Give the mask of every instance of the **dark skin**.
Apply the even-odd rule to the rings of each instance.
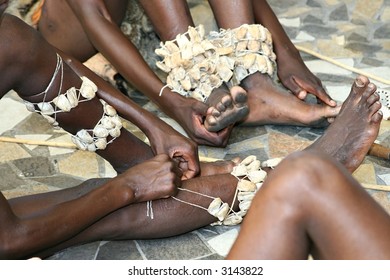
[[[27,258],[33,256],[44,257],[69,246],[100,240],[114,240],[138,238],[158,238],[177,235],[200,227],[215,221],[206,211],[174,200],[171,196],[206,207],[210,204],[210,199],[183,191],[178,191],[178,186],[220,198],[224,201],[233,201],[238,180],[230,174],[235,163],[229,162],[217,163],[202,169],[202,177],[181,181],[182,172],[177,163],[165,154],[154,156],[152,149],[143,142],[135,141],[132,135],[123,131],[123,135],[111,144],[113,156],[126,152],[130,158],[136,154],[131,164],[131,168],[114,178],[90,180],[79,186],[59,191],[16,198],[7,201],[4,196],[0,194],[0,257],[4,259]],[[42,100],[41,96],[35,94],[46,88],[51,78],[55,62],[55,50],[42,39],[35,31],[13,16],[5,14],[1,17],[0,32],[0,67],[2,75],[1,92],[7,92],[12,88],[16,89],[21,97],[30,100]],[[311,151],[323,151],[342,164],[351,172],[357,168],[377,136],[381,119],[379,97],[375,93],[376,87],[364,77],[359,77],[355,82],[339,116],[320,139],[306,150]],[[346,205],[366,205],[357,220],[366,219],[372,229],[368,234],[379,231],[375,240],[380,246],[373,247],[368,257],[375,256],[382,257],[381,248],[387,249],[388,245],[379,234],[383,227],[388,233],[388,218],[378,211],[378,206],[367,196],[345,194]],[[97,100],[83,103],[68,114],[59,114],[58,122],[70,131],[76,131],[85,126],[91,126],[102,113],[101,106]],[[104,90],[110,91],[109,86],[85,69],[74,60],[66,58],[64,77],[64,88],[71,86],[79,86],[80,81],[76,73],[84,73]],[[308,183],[317,178],[316,172],[301,173],[299,168],[294,168],[294,174],[299,174],[298,179],[291,182],[292,176],[284,176],[283,172],[275,171],[266,184],[275,185],[274,190],[279,192],[278,182],[289,180],[289,186],[300,182],[306,175]],[[322,234],[337,246],[338,239],[333,231],[326,232],[328,227],[324,222],[325,230],[321,224],[312,225],[312,241],[322,247],[315,234]],[[120,99],[113,102],[121,114],[135,115],[135,122],[139,120],[136,116],[143,111],[135,108],[128,113],[124,103]],[[154,220],[145,215],[146,205],[143,201],[153,200]],[[346,211],[337,216],[341,219],[349,221],[349,229],[355,229],[355,222],[350,219],[351,211]],[[289,229],[290,223],[286,223],[287,236],[295,234],[297,225],[302,232],[307,228],[300,222]],[[258,196],[271,201],[274,196],[273,192],[263,191]],[[320,211],[323,207],[316,202],[307,213]],[[364,244],[365,236],[361,234],[354,239],[359,244]],[[48,95],[52,98],[58,86],[54,84]],[[325,252],[329,246],[324,246],[321,257],[333,256]],[[0,0],[0,10],[1,14],[7,1]],[[124,164],[123,157],[113,161],[119,165]],[[275,220],[275,216],[266,216],[263,221]],[[345,134],[345,126],[354,127]],[[303,248],[307,241],[299,239]],[[349,184],[351,180],[339,181],[345,184]],[[343,141],[339,141],[340,134],[344,134]],[[288,160],[282,167],[291,165]],[[327,177],[333,172],[330,167]],[[328,167],[322,161],[320,166]],[[347,246],[344,251],[353,250]],[[316,164],[309,164],[312,168]],[[318,199],[322,195],[315,195]],[[379,219],[372,219],[373,215]],[[148,118],[148,113],[143,117]]]
[[[328,95],[323,87],[321,82],[307,67],[304,63],[297,49],[291,41],[274,13],[266,0],[222,1],[224,0],[209,0],[210,5],[211,5],[219,26],[223,28],[233,28],[245,23],[254,23],[261,24],[267,28],[271,33],[273,37],[274,52],[277,56],[278,72],[278,76],[283,85],[301,100],[304,100],[308,94],[313,94],[322,102],[332,107],[336,106],[336,102]],[[242,11],[241,14],[237,14],[237,11]]]
[[[277,87],[268,75],[256,73],[249,76],[241,82],[241,86],[247,93],[248,97],[249,115],[238,122],[245,125],[282,124],[316,126],[325,126],[329,124],[327,118],[331,118],[337,115],[339,109],[322,87],[321,83],[309,70],[304,64],[297,50],[287,36],[272,10],[270,8],[266,1],[236,0],[231,1],[215,0],[209,1],[219,27],[226,29],[238,27],[243,24],[263,23],[265,27],[269,28],[274,39],[274,46],[278,64],[280,59],[283,63],[278,66],[278,74],[284,86],[296,94],[300,99],[292,98],[291,93]],[[189,10],[186,0],[174,0],[162,1],[158,0],[150,1],[140,1],[162,41],[168,41],[173,39],[179,34],[186,32],[189,26],[194,26],[193,19],[189,16]],[[303,92],[315,94],[326,105],[310,104],[300,101],[307,96]],[[300,82],[299,88],[291,81]],[[262,21],[258,22],[261,17]]]
[[[341,113],[320,140],[303,151],[289,156],[274,170],[270,173],[256,197],[243,224],[238,238],[228,255],[228,259],[307,259],[309,254],[319,259],[389,259],[390,241],[387,234],[390,228],[390,217],[350,175],[359,166],[370,145],[377,136],[381,119],[380,108],[374,86],[364,77],[359,77],[356,81]],[[69,246],[100,240],[110,240],[160,238],[180,234],[213,222],[213,217],[198,208],[177,202],[170,198],[153,201],[154,219],[147,217],[145,203],[132,204],[112,212],[102,218],[96,217],[96,222],[78,226],[69,222],[69,237],[62,239],[62,231],[52,231],[61,236],[49,243],[46,234],[41,237],[40,248],[26,249],[33,244],[36,237],[16,230],[20,235],[12,236],[12,242],[4,243],[15,247],[1,246],[2,257],[11,258],[37,256],[44,257]],[[56,210],[80,201],[84,203],[78,210],[88,206],[88,211],[77,213],[78,218],[85,213],[95,213],[101,205],[85,198],[100,190],[108,196],[107,186],[127,187],[131,169],[117,178],[89,180],[80,186],[59,191],[17,198],[9,200],[9,207],[4,200],[0,207],[8,207],[8,211],[1,211],[6,221],[10,220],[8,216],[18,219],[32,227],[39,223],[42,215],[56,218]],[[181,186],[209,195],[221,197],[223,201],[231,201],[234,195],[237,179],[230,175],[227,167],[226,172],[183,181]],[[210,201],[202,197],[179,191],[175,197],[206,207]],[[344,137],[361,145],[349,146],[349,142],[334,141],[335,135],[346,124],[357,127],[355,131],[348,132]],[[56,222],[46,223],[44,228],[49,230],[51,226],[57,226]],[[6,232],[2,231],[3,236],[0,240],[7,240]],[[6,229],[15,227],[11,220]],[[333,142],[332,150],[324,149]],[[27,242],[27,247],[15,248]],[[336,211],[338,215],[327,215]],[[328,184],[331,176],[333,184]],[[297,191],[304,194],[297,196]]]
[[[362,187],[343,166],[319,151],[306,151],[291,155],[282,162],[269,176],[257,194],[242,224],[239,235],[226,258],[240,260],[246,259],[287,260],[306,260],[311,256],[315,259],[340,260],[390,260],[390,216]],[[328,180],[331,173],[331,184]]]
[[[102,0],[92,0],[80,1],[72,0],[60,1],[46,0],[38,26],[39,30],[48,41],[58,48],[82,61],[92,56],[97,52],[102,53],[112,64],[124,78],[158,105],[167,115],[176,120],[196,143],[214,146],[226,146],[230,134],[234,124],[240,123],[244,125],[285,124],[317,126],[328,125],[327,118],[332,118],[337,115],[339,108],[315,104],[308,104],[292,97],[288,92],[277,89],[268,76],[257,74],[243,82],[240,94],[247,96],[242,99],[237,98],[237,92],[223,87],[214,90],[212,98],[205,104],[192,98],[185,98],[167,88],[164,89],[162,96],[158,95],[164,85],[148,66],[134,46],[122,33],[118,26],[123,17],[123,12],[127,4],[125,0],[106,1]],[[194,26],[186,1],[165,1],[155,0],[153,1],[140,1],[162,41],[170,40],[180,33],[186,32],[189,25]],[[233,12],[248,13],[249,1],[228,1],[240,7],[226,5],[217,1],[211,2],[214,11],[221,5],[225,5],[223,9],[228,15],[228,9],[233,8]],[[232,26],[225,25],[223,15],[215,14],[220,27],[234,27],[244,22],[249,23],[253,22],[253,18],[244,17],[242,21],[232,20]],[[299,77],[314,77],[300,59],[299,67],[293,73],[300,72]],[[319,85],[312,85],[313,78],[305,78],[303,83],[307,92]],[[326,103],[333,105],[319,90],[314,93]],[[285,69],[283,76],[290,78],[292,69]],[[285,33],[281,33],[282,41],[286,40]],[[241,111],[242,107],[249,107],[249,114],[246,109]],[[292,60],[298,60],[293,55]],[[259,88],[264,89],[259,93]],[[287,61],[284,65],[290,65]],[[132,59],[122,59],[127,57]]]
[[[191,178],[199,173],[199,164],[196,144],[190,140],[182,136],[172,128],[147,111],[142,109],[128,98],[124,96],[85,67],[81,63],[62,53],[64,61],[64,77],[62,90],[64,91],[72,86],[80,87],[81,83],[79,76],[88,76],[95,82],[99,89],[97,95],[116,108],[119,115],[129,120],[139,127],[151,141],[152,153],[149,148],[145,149],[141,141],[124,129],[120,137],[118,138],[104,150],[99,150],[98,154],[108,160],[119,173],[133,165],[139,163],[149,158],[153,155],[163,153],[167,154],[178,162],[183,171],[183,178]],[[10,25],[9,29],[2,27],[0,36],[5,39],[0,42],[0,49],[4,56],[0,62],[3,75],[0,90],[1,97],[13,88],[24,99],[35,102],[42,101],[43,95],[36,94],[44,91],[52,77],[56,62],[56,51],[34,30],[22,22],[5,15],[2,19],[2,25]],[[93,128],[102,115],[102,108],[97,97],[89,102],[83,102],[70,113],[63,113],[58,115],[59,125],[73,134],[83,128]],[[58,76],[46,96],[51,101],[58,93],[60,78]],[[24,44],[30,47],[27,52],[23,48]],[[25,44],[17,43],[17,38]],[[34,65],[38,67],[28,67],[24,65]],[[86,111],[90,112],[86,115],[82,113]]]
[[[153,115],[137,106],[77,61],[61,53],[64,60],[63,85],[61,93],[73,86],[80,87],[81,81],[79,75],[85,75],[99,86],[98,96],[105,99],[113,105],[122,116],[130,119],[144,129],[152,141],[157,141],[158,145],[153,148],[141,141],[124,129],[119,137],[104,150],[99,151],[100,155],[107,159],[120,174],[112,180],[95,180],[93,184],[86,183],[69,190],[14,199],[8,201],[0,194],[0,221],[2,230],[0,234],[0,258],[23,258],[55,246],[73,237],[110,213],[126,206],[149,200],[164,199],[177,194],[178,188],[183,185],[188,188],[201,184],[192,183],[190,177],[196,175],[187,163],[162,153],[155,156],[154,152],[166,149],[158,134],[168,132],[167,137],[182,138],[171,128],[163,123]],[[36,31],[14,16],[3,13],[7,3],[0,0],[0,38],[0,68],[2,73],[0,91],[2,97],[13,88],[24,99],[33,102],[43,101],[43,94],[36,94],[46,89],[52,77],[56,62],[56,50],[41,37]],[[103,109],[99,101],[96,97],[89,101],[81,103],[68,113],[58,113],[57,118],[60,125],[69,132],[74,133],[82,128],[93,127],[102,115]],[[201,176],[230,173],[235,162],[218,162],[209,164],[202,164]],[[47,92],[46,101],[53,99],[59,92],[60,78],[56,78]],[[234,195],[233,187],[230,192],[223,190],[221,196]],[[211,221],[207,214],[201,223]],[[174,154],[183,149],[182,144],[180,149],[170,151]],[[193,227],[189,224],[182,227]]]
[[[159,96],[160,90],[164,85],[146,63],[133,44],[123,35],[118,26],[122,19],[128,2],[121,0],[111,1],[94,0],[80,1],[71,1],[45,1],[42,17],[38,26],[40,32],[50,43],[81,61],[85,60],[91,57],[98,51],[102,53],[127,80],[159,106],[169,116],[177,120],[193,140],[200,144],[223,146],[227,144],[227,131],[212,133],[206,130],[203,125],[203,117],[209,109],[207,105],[194,99],[188,99],[170,91],[169,89],[165,89],[161,98]],[[127,56],[132,59],[122,59]],[[75,38],[70,41],[66,38]],[[77,47],[73,42],[78,42]]]

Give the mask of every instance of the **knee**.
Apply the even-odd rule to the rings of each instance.
[[[339,164],[335,162],[330,158],[327,155],[311,151],[300,151],[292,154],[282,161],[276,169],[271,172],[267,179],[268,183],[275,193],[276,192],[281,193],[289,201],[306,197],[315,197],[321,192],[325,192],[330,191],[329,177],[332,177],[332,183],[341,174],[341,170]]]

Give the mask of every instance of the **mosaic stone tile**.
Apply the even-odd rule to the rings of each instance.
[[[232,154],[234,153],[239,154],[244,152],[247,150],[259,149],[264,148],[263,139],[265,137],[259,136],[261,137],[255,137],[248,139],[243,140],[239,143],[237,143],[231,144],[226,147],[227,151],[228,154]]]
[[[286,18],[292,17],[293,18],[300,17],[308,13],[312,13],[315,14],[315,9],[308,7],[297,7],[293,9],[288,9],[285,11],[281,13],[279,13],[279,17]]]
[[[53,126],[48,123],[42,116],[36,113],[30,113],[28,116],[19,123],[13,127],[14,134],[41,134],[52,133],[55,131],[54,130]]]
[[[206,246],[198,236],[192,233],[188,234],[182,235],[175,237],[162,239],[150,240],[136,240],[147,259],[152,260],[164,260],[168,259],[172,260],[193,259],[198,258],[211,253],[210,249]]]
[[[381,19],[383,22],[387,22],[390,21],[390,5],[389,7],[388,5],[384,7],[383,10],[382,14],[381,15]]]
[[[268,125],[267,128],[269,134],[275,131],[280,132],[284,134],[286,134],[290,136],[294,136],[298,134],[302,129],[302,127],[294,126],[284,126],[272,125]]]
[[[341,5],[341,6],[332,11],[329,15],[329,20],[334,21],[345,21],[349,19],[348,9],[346,5],[344,4]]]
[[[299,151],[302,150],[312,143],[311,142],[303,139],[297,139],[288,135],[280,133],[270,133],[269,136],[269,154],[271,158],[276,157],[284,157],[290,154],[295,151]]]
[[[382,180],[385,185],[390,185],[390,175],[389,173],[385,173],[387,174],[379,175],[377,176]],[[389,172],[388,169],[387,172]]]
[[[68,145],[73,144],[71,140],[71,135],[67,133],[63,133],[65,134],[60,134],[48,140],[49,144],[51,142],[55,143],[59,145],[62,145],[62,142],[65,146]],[[50,156],[54,156],[72,153],[76,150],[73,148],[72,148],[52,147],[48,147],[50,155]]]
[[[362,57],[361,53],[353,52],[352,50],[344,48],[344,46],[340,46],[332,41],[333,40],[325,39],[317,39],[316,41],[318,49],[318,52],[334,59],[348,57],[346,58]],[[336,71],[341,71],[344,70],[340,68]],[[331,73],[333,72],[329,72],[327,73]]]
[[[58,167],[60,172],[62,173],[71,175],[82,178],[94,178],[99,176],[98,167],[98,163],[96,158],[97,154],[90,152],[77,150],[68,157],[58,162]]]
[[[370,195],[387,211],[390,215],[390,201],[389,192],[388,192],[369,190]]]
[[[31,113],[26,110],[25,106],[21,102],[13,100],[14,99],[8,98],[4,98],[0,100],[0,119],[4,120],[8,120],[5,122],[0,122],[0,134],[1,134],[5,131],[11,129],[20,122],[24,119],[31,114]]]
[[[376,76],[380,77],[384,79],[390,80],[390,67],[386,66],[381,66],[383,67],[373,67],[362,69],[363,70],[366,72]],[[375,83],[379,88],[383,88],[385,87],[382,83],[375,81]],[[389,87],[389,85],[386,85],[386,87]]]
[[[354,79],[355,79],[356,75],[352,74],[346,76],[342,75],[334,75],[326,73],[316,73],[316,76],[323,81],[323,85],[327,88],[330,86],[328,85],[347,85],[348,90],[347,91],[347,95],[350,91],[350,89]]]
[[[78,185],[82,183],[84,181],[70,176],[60,174],[54,176],[38,178],[34,178],[34,181],[60,189],[63,189],[73,187]]]
[[[257,126],[251,127],[239,126],[234,128],[229,139],[228,144],[238,143],[244,139],[248,139],[259,136],[266,135],[267,131],[265,126]]]
[[[369,5],[367,5],[367,1],[363,0],[357,0],[356,3],[355,9],[352,16],[354,18],[366,18],[370,20],[374,19],[378,13],[382,6],[383,2],[383,0],[372,0]]]
[[[116,176],[117,174],[117,173],[114,169],[111,164],[103,159],[101,160],[104,160],[104,170],[100,171],[99,173],[101,177],[108,178],[112,178]]]
[[[382,47],[380,46],[376,46],[371,44],[359,43],[352,43],[354,42],[346,44],[345,48],[350,50],[354,52],[359,52],[369,54],[373,52],[371,51],[378,51],[382,49]]]
[[[336,29],[322,25],[308,24],[307,24],[302,27],[302,30],[313,36],[314,36],[317,38],[326,38],[330,36],[332,34],[336,32]]]
[[[286,33],[290,38],[294,38],[298,36],[299,32],[300,32],[299,29],[290,27],[284,27],[284,29]]]
[[[364,36],[361,34],[355,33],[357,32],[353,32],[347,36],[347,40],[350,41],[364,42],[367,43],[369,42],[366,36]]]
[[[199,260],[223,260],[224,258],[224,257],[220,255],[215,253],[216,254],[212,254],[204,257],[199,258]]]
[[[304,18],[303,21],[304,24],[310,24],[323,25],[324,23],[322,19],[318,18],[315,16],[309,14],[309,15]]]
[[[51,176],[55,174],[56,173],[56,169],[52,162],[46,157],[30,157],[32,158],[27,158],[15,160],[14,159],[13,163],[22,173],[24,177],[38,177]]]
[[[23,179],[19,177],[11,167],[7,164],[1,164],[0,167],[0,179],[1,177],[0,186],[0,191],[2,191],[14,188],[18,186],[26,185]]]
[[[25,181],[25,185],[19,186],[21,187],[16,187],[12,189],[4,191],[2,191],[3,195],[8,199],[24,196],[42,193],[59,190],[58,189],[58,188],[40,184],[36,185],[36,182],[32,181]]]
[[[21,158],[26,158],[30,157],[30,154],[18,144],[2,142],[0,142],[0,163],[11,161]]]
[[[198,153],[200,157],[204,157],[205,159],[202,161],[206,161],[207,158],[212,159],[224,159],[227,153],[227,152],[225,149],[221,148],[212,148],[205,146],[199,146],[198,149]]]
[[[215,237],[219,235],[218,229],[217,231],[218,226],[206,226],[197,230],[196,231],[197,233],[201,235],[204,240],[208,240]]]
[[[194,16],[193,17],[194,22],[197,26],[200,22],[201,23],[203,24],[205,28],[206,34],[211,31],[214,30],[218,30],[218,27],[212,13],[208,4],[209,3],[203,3],[203,5],[198,5],[191,11]]]
[[[143,260],[142,256],[138,250],[136,245],[134,241],[130,240],[131,241],[114,241],[108,242],[100,246],[98,252],[96,259],[99,260]]]
[[[210,240],[208,240],[208,243],[215,252],[220,255],[225,257],[226,256],[237,237],[239,231],[236,229],[231,229],[231,230],[224,233]]]
[[[316,39],[316,38],[310,35],[306,32],[304,32],[300,31],[295,38],[292,39],[293,43],[299,43],[307,41],[315,41]]]
[[[227,155],[225,157],[226,160],[231,160],[235,158],[239,158],[243,159],[247,157],[248,156],[252,155],[256,156],[259,160],[266,160],[270,158],[268,151],[266,149],[258,148],[254,148],[246,150],[245,150],[238,152],[233,152],[229,151]]]
[[[347,75],[351,74],[351,71],[338,67],[335,65],[331,63],[321,60],[314,60],[316,61],[311,61],[306,63],[307,67],[316,73],[332,73],[332,75]],[[339,63],[352,67],[354,66],[354,60],[349,58],[345,59],[337,59],[338,63]]]
[[[383,65],[383,61],[373,58],[369,57],[363,57],[361,63],[371,66],[376,67],[382,66]]]
[[[100,244],[100,242],[91,242],[93,243],[88,243],[83,245],[71,247],[62,251],[59,252],[47,258],[47,260],[95,260],[96,254]]]
[[[280,18],[279,21],[283,26],[285,28],[289,27],[296,28],[300,27],[301,23],[301,19],[298,17],[296,18]]]
[[[367,156],[366,159],[370,161],[372,163],[377,165],[378,166],[385,168],[390,168],[390,161],[388,160],[387,160],[372,156]]]
[[[321,5],[318,1],[312,0],[308,0],[306,4],[310,7],[314,7],[313,8],[317,7],[321,7]]]
[[[362,165],[358,167],[356,171],[353,173],[353,177],[361,183],[374,184],[376,184],[377,183],[376,178],[374,166],[371,164],[362,164]]]
[[[14,136],[16,137],[14,138],[22,140],[39,141],[45,141],[51,137],[51,134],[19,134]],[[24,144],[25,147],[30,150],[34,150],[39,145],[32,145]]]
[[[341,85],[343,86],[327,86],[327,89],[330,96],[336,101],[343,102],[348,96],[350,92],[351,88],[351,86]]]
[[[318,138],[318,135],[317,135],[310,133],[306,132],[302,132],[297,135],[302,138],[307,139],[307,140],[312,142]]]

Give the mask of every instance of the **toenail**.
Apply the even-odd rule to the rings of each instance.
[[[376,87],[375,86],[373,83],[369,83],[368,86],[371,90],[372,89]]]
[[[364,86],[364,82],[360,79],[358,79],[360,78],[356,79],[355,84],[359,87],[363,87]]]

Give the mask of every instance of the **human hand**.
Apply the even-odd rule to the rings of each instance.
[[[204,124],[204,120],[208,109],[209,109],[208,105],[202,102],[192,98],[180,97],[180,99],[175,105],[175,109],[173,113],[172,112],[173,117],[181,126],[186,132],[189,137],[199,145],[203,145],[219,147],[226,147],[230,134],[232,130],[232,125],[226,128],[217,132],[211,132],[207,130]]]
[[[179,168],[183,172],[182,179],[188,179],[194,177],[199,174],[200,168],[198,154],[198,148],[196,143],[190,139],[182,135],[166,123],[162,121],[153,128],[153,132],[149,136],[150,144],[154,154],[166,154],[177,163]]]
[[[299,98],[299,99],[304,100],[308,94],[312,94],[316,96],[320,101],[330,106],[334,107],[338,104],[327,94],[319,78],[314,75],[306,66],[301,58],[298,53],[296,56],[290,55],[287,57],[278,57],[278,76],[283,85]]]
[[[160,154],[151,159],[130,168],[125,172],[114,178],[114,180],[121,186],[132,189],[134,196],[134,202],[140,202],[169,197],[177,193],[177,188],[181,186],[182,182],[181,181],[182,173],[176,162],[169,158],[169,156],[164,154]]]

